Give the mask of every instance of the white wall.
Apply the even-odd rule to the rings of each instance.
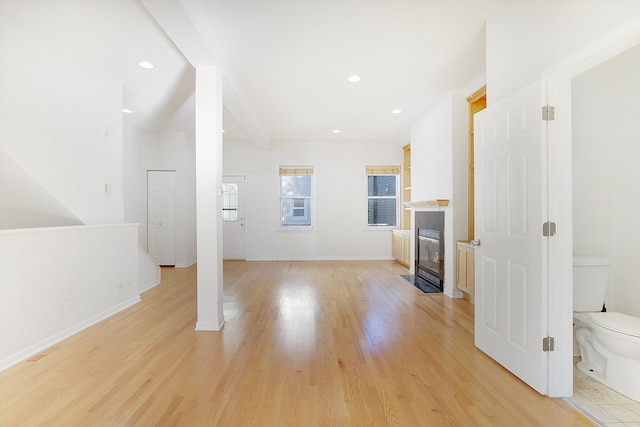
[[[138,267],[137,226],[133,224],[115,225],[40,228],[0,231],[0,370],[5,368],[91,325],[140,300],[138,294]]]
[[[161,283],[161,269],[148,253],[138,246],[138,291],[141,292],[148,290]]]
[[[0,120],[0,147],[25,174],[32,177],[43,188],[43,194],[49,194],[70,212],[72,216],[87,224],[123,222],[122,175],[122,89],[119,83],[108,78],[98,70],[91,69],[69,53],[65,46],[64,31],[57,30],[57,37],[52,37],[54,27],[59,26],[55,18],[55,3],[50,9],[39,3],[33,8],[23,2],[1,2],[0,25]],[[105,183],[110,185],[110,194],[105,193]],[[28,9],[29,20],[20,15]]]
[[[640,154],[638,139],[637,121],[640,116],[640,85],[637,80],[640,73],[640,47],[636,47],[575,78],[572,83],[573,165],[573,214],[574,254],[612,257],[613,275],[612,286],[607,297],[608,308],[640,317],[640,230],[637,218],[640,211],[640,198],[636,186],[640,179],[640,168],[636,165]]]
[[[456,260],[455,253],[455,241],[466,240],[468,235],[468,105],[465,99],[482,86],[481,79],[465,88],[451,91],[434,106],[422,115],[411,127],[412,201],[420,201],[438,199],[450,199],[449,205],[445,210],[445,293],[452,296],[462,295],[455,287]]]
[[[0,149],[0,229],[80,225],[83,223],[57,200],[39,183],[4,153]]]
[[[412,201],[416,202],[437,199],[449,199],[449,206],[444,209],[445,216],[444,251],[445,255],[444,268],[444,293],[450,296],[461,296],[460,292],[455,287],[455,278],[456,264],[454,231],[455,227],[453,214],[457,200],[453,193],[453,132],[454,122],[453,113],[454,93],[450,92],[411,126],[411,163]],[[412,226],[412,245],[415,245],[414,229]]]
[[[125,221],[140,223],[139,238],[139,245],[147,250],[147,170],[175,170],[176,174],[176,231],[176,267],[186,267],[196,262],[196,229],[195,161],[195,142],[192,134],[184,132],[162,132],[140,131],[126,126],[125,131],[126,140],[125,173],[125,207]]]
[[[224,175],[247,175],[247,208],[246,217],[247,241],[247,260],[313,259],[391,259],[391,232],[387,230],[366,230],[367,215],[365,165],[401,165],[403,160],[402,143],[336,143],[330,142],[308,143],[273,143],[271,150],[260,149],[251,143],[233,142],[224,142]],[[282,165],[314,165],[316,229],[312,230],[280,230],[279,178],[278,169]]]
[[[412,201],[440,199],[453,199],[453,193],[453,115],[453,92],[450,92],[411,126],[411,162]]]
[[[505,2],[487,21],[486,30],[487,64],[487,102],[491,104],[513,93],[539,78],[543,71],[608,33],[620,25],[640,15],[640,1],[636,0],[615,1],[565,0],[567,1],[523,1]]]

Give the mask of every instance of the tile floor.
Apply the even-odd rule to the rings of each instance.
[[[602,426],[621,427],[640,427],[640,403],[626,397],[609,388],[578,370],[575,366],[580,359],[578,356],[574,360],[574,393],[573,397],[569,399],[574,405],[581,409],[589,415]]]

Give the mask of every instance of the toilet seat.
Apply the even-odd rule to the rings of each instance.
[[[606,329],[622,334],[638,338],[640,338],[640,318],[616,312],[598,312],[594,313],[590,313],[589,318],[594,324]]]

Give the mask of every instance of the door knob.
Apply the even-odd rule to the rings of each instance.
[[[479,239],[475,240],[475,239],[470,241],[471,245],[475,246],[479,246],[481,245],[481,241]]]

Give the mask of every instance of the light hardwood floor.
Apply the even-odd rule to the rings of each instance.
[[[224,264],[224,309],[226,324],[221,332],[195,332],[196,310],[195,268],[162,270],[162,284],[143,294],[142,302],[5,371],[0,373],[0,426],[149,426],[153,425],[208,426],[432,426],[441,425],[474,426],[492,425],[501,426],[586,426],[594,424],[564,401],[539,395],[473,346],[473,306],[465,300],[452,300],[440,294],[423,294],[400,276],[407,270],[394,262],[230,262]]]

